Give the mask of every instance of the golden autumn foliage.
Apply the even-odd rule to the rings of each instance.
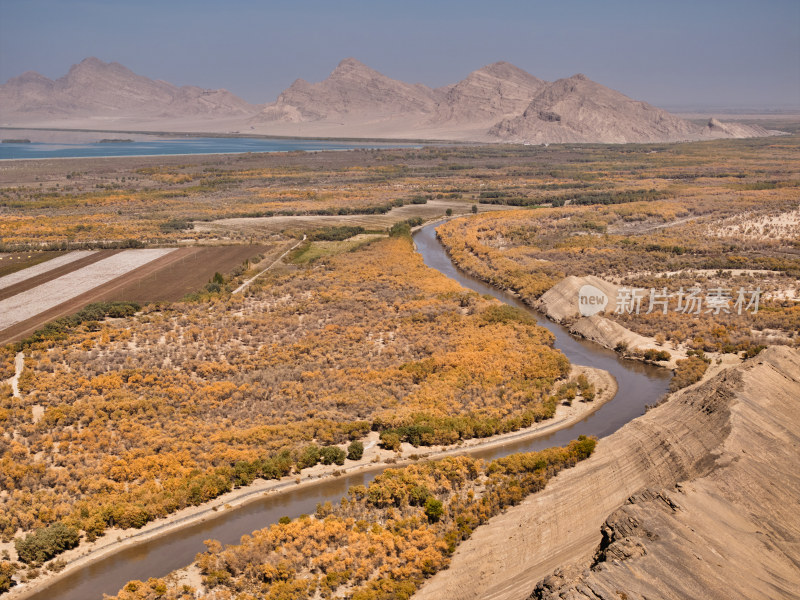
[[[374,166],[368,176],[345,165],[326,165],[321,169],[310,166],[264,165],[269,160],[239,157],[223,160],[224,165],[207,166],[207,158],[195,165],[192,159],[170,166],[121,168],[119,172],[67,172],[60,182],[45,189],[32,181],[0,189],[0,204],[7,213],[0,223],[0,241],[6,248],[77,247],[117,246],[133,240],[148,243],[174,242],[188,236],[197,239],[215,238],[215,233],[194,231],[193,221],[254,216],[380,214],[406,202],[391,185],[375,185],[404,177],[404,169],[391,166]]]
[[[138,316],[77,325],[64,340],[38,342],[27,349],[20,399],[12,399],[10,386],[0,384],[0,535],[4,540],[57,523],[78,529],[89,540],[114,527],[137,527],[189,505],[197,505],[258,477],[277,478],[321,460],[339,461],[349,442],[379,430],[383,446],[443,444],[515,430],[552,415],[558,402],[569,399],[582,384],[560,383],[570,368],[564,356],[552,348],[552,337],[523,315],[469,292],[425,267],[406,238],[308,243],[296,265],[269,273],[244,294],[211,293],[183,303],[148,307]],[[246,240],[283,227],[297,232],[294,222],[265,229],[214,228],[206,222],[227,217],[310,215],[353,216],[441,198],[472,204],[534,207],[455,220],[438,228],[443,241],[460,267],[531,301],[565,275],[595,274],[625,285],[674,288],[687,283],[761,285],[778,294],[747,321],[672,315],[667,319],[617,317],[623,325],[647,335],[657,333],[699,349],[757,349],[766,339],[798,340],[798,242],[791,216],[800,211],[798,137],[671,145],[512,147],[456,147],[278,156],[204,157],[122,161],[116,170],[58,174],[43,187],[33,164],[30,179],[0,190],[0,243],[8,249],[174,243],[185,238]],[[446,565],[449,552],[479,524],[545,483],[550,458],[508,458],[485,467],[461,459],[388,473],[338,506],[321,507],[314,519],[274,525],[230,549],[211,544],[199,563],[215,600],[349,596],[362,600],[410,596],[422,579]],[[156,579],[128,584],[119,598],[193,598],[195,592]],[[2,379],[13,373],[13,351],[0,353]],[[696,360],[681,363],[688,382],[700,369]],[[364,222],[387,229],[394,220]],[[359,550],[348,564],[350,543]],[[46,169],[71,169],[54,161]]]
[[[12,347],[8,346],[0,347],[0,382],[4,381],[12,377],[15,373],[15,354]]]
[[[524,315],[467,291],[424,265],[407,238],[396,236],[305,266],[269,273],[243,295],[220,294],[195,302],[148,308],[138,316],[81,324],[62,341],[43,341],[28,348],[21,386],[23,399],[0,398],[7,435],[0,437],[0,532],[7,540],[18,529],[28,531],[59,521],[81,529],[90,539],[113,527],[137,527],[189,505],[197,505],[258,477],[275,478],[321,460],[340,461],[340,454],[312,448],[346,444],[365,435],[370,429],[399,431],[415,444],[439,444],[516,429],[551,415],[557,402],[549,390],[570,371],[567,359],[551,346],[553,337]]]
[[[199,240],[217,239],[220,234],[245,241],[254,234],[241,224],[220,230],[207,223],[220,219],[256,217],[379,215],[395,207],[437,199],[453,200],[468,209],[472,204],[529,206],[587,202],[594,204],[689,197],[701,205],[717,199],[744,196],[767,198],[796,191],[795,137],[675,145],[553,146],[549,148],[517,146],[429,147],[421,149],[203,157],[130,158],[76,172],[71,164],[47,161],[5,174],[0,194],[4,218],[0,223],[0,246],[32,249],[111,245],[169,243],[188,238]],[[753,160],[754,154],[766,157],[764,166]],[[389,218],[376,227],[386,229],[394,222]],[[629,224],[635,224],[639,216],[631,213]],[[532,280],[533,290],[541,283]]]
[[[593,454],[595,439],[582,437],[566,447],[513,455],[489,463],[463,456],[386,470],[367,486],[353,486],[339,505],[319,505],[315,517],[308,516],[275,524],[242,537],[240,544],[225,547],[214,539],[206,542],[207,551],[198,555],[196,564],[202,575],[202,588],[194,589],[171,578],[128,583],[115,598],[121,600],[179,599],[190,593],[192,598],[260,598],[304,600],[314,598],[348,598],[352,600],[408,599],[425,579],[446,567],[457,545],[488,519],[544,487],[549,478]]]
[[[680,312],[608,315],[630,329],[649,337],[661,334],[676,344],[687,342],[698,350],[736,352],[764,343],[797,343],[800,326],[800,259],[797,254],[800,227],[800,165],[796,159],[797,137],[768,145],[759,140],[746,144],[696,144],[672,147],[609,162],[587,160],[586,173],[605,181],[603,189],[620,189],[634,184],[652,186],[660,195],[648,201],[632,201],[606,196],[621,203],[583,205],[578,202],[601,194],[593,191],[571,192],[564,206],[486,213],[445,223],[436,230],[453,260],[464,270],[499,287],[515,291],[530,304],[565,275],[595,275],[624,286],[672,293],[695,286],[703,290],[726,289],[735,297],[738,289],[762,291],[759,313],[684,314]]]

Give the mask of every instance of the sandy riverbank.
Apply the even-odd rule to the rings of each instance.
[[[531,440],[551,434],[584,419],[614,397],[617,392],[617,383],[609,372],[589,367],[574,365],[570,375],[575,376],[582,373],[596,386],[597,396],[592,402],[574,401],[571,406],[559,405],[554,418],[525,429],[485,438],[468,440],[455,446],[416,447],[403,443],[400,453],[382,449],[378,445],[378,433],[373,431],[364,441],[365,453],[360,461],[347,461],[344,466],[318,465],[295,476],[289,476],[279,480],[257,480],[251,485],[233,490],[203,505],[183,509],[165,518],[151,522],[141,529],[111,530],[92,543],[82,545],[59,556],[68,564],[59,573],[45,572],[37,579],[13,587],[6,595],[7,600],[22,600],[55,584],[62,578],[101,560],[109,555],[203,521],[211,520],[229,511],[269,495],[275,495],[315,485],[328,478],[349,474],[381,470],[388,467],[398,467],[420,459],[432,460],[454,455],[501,446],[512,441]],[[11,549],[12,544],[3,544],[7,549]]]
[[[477,529],[456,551],[448,569],[436,573],[414,596],[414,600],[523,600],[527,598],[611,598],[623,590],[633,598],[794,598],[787,590],[799,588],[797,533],[800,529],[796,508],[800,490],[796,466],[796,443],[800,436],[800,351],[783,347],[770,347],[753,359],[719,368],[707,379],[670,396],[669,400],[600,441],[593,456],[575,467],[558,474],[545,488]]]

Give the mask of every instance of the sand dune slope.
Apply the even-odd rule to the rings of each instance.
[[[782,347],[769,348],[758,356],[670,399],[599,443],[593,457],[556,477],[546,489],[479,529],[457,550],[450,568],[431,579],[414,598],[461,599],[527,598],[544,577],[533,597],[552,598],[787,598],[800,588],[800,516],[800,475],[797,468],[797,451],[800,446],[800,352]]]

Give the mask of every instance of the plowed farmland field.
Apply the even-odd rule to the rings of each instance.
[[[98,251],[74,260],[62,260],[57,267],[43,272],[40,265],[32,267],[28,278],[23,277],[25,270],[16,272],[13,283],[0,290],[0,344],[7,344],[22,339],[49,321],[78,311],[88,304],[101,301],[126,300],[142,303],[158,301],[174,301],[201,288],[218,272],[226,274],[242,263],[259,255],[278,256],[286,244],[188,247],[178,249],[152,250]],[[107,269],[92,282],[92,269],[101,269],[111,261],[117,266],[117,272],[110,274]],[[53,299],[59,294],[63,295],[57,302]]]

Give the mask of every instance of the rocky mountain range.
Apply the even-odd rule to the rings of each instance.
[[[435,112],[431,119],[432,122],[447,123],[471,123],[494,122],[500,117],[517,115],[527,106],[531,98],[545,86],[546,82],[506,62],[498,62],[472,72],[463,80],[455,84],[437,90],[439,97]]]
[[[134,73],[119,63],[106,63],[96,58],[88,58],[72,66],[67,74],[55,81],[31,71],[11,79],[0,87],[0,123],[19,123],[32,124],[60,119],[69,120],[108,118],[140,120],[145,119],[154,121],[178,117],[199,116],[210,119],[235,116],[244,117],[250,116],[262,108],[244,101],[226,90],[208,90],[193,86],[178,87],[164,81],[154,80]]]
[[[590,142],[594,141],[619,142],[677,141],[698,137],[703,133],[700,127],[646,103],[633,100],[616,91],[590,80],[581,73],[543,86],[520,114],[499,121],[489,129],[489,135],[503,140],[521,140],[537,143]]]
[[[580,74],[553,82],[543,81],[509,63],[499,62],[480,68],[455,84],[437,88],[394,80],[352,58],[341,61],[327,79],[313,84],[299,78],[270,105],[253,105],[224,90],[210,90],[189,86],[180,87],[138,75],[119,64],[89,58],[72,67],[67,75],[54,81],[31,71],[0,85],[0,125],[89,128],[253,133],[309,137],[372,137],[530,143],[595,142],[665,142],[732,137],[751,137],[771,134],[760,127],[711,120],[706,126],[694,124],[646,103],[633,100]]]
[[[328,78],[319,83],[309,83],[302,79],[297,80],[279,96],[276,102],[267,106],[256,119],[263,121],[358,121],[381,120],[398,116],[406,117],[410,116],[423,117],[435,109],[438,100],[435,91],[421,84],[410,84],[391,79],[352,58],[341,61]]]

